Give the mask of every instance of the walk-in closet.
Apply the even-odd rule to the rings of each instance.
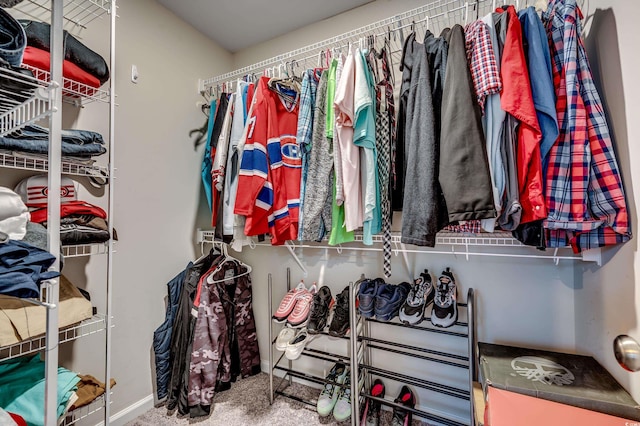
[[[640,90],[636,82],[639,3],[621,0],[352,0],[338,2],[227,0],[0,0],[0,425],[224,425],[481,426],[640,425],[640,302],[636,282],[638,216],[635,195],[640,155],[634,142],[640,135]]]

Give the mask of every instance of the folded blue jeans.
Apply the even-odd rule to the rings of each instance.
[[[7,137],[0,137],[0,149],[24,152],[29,153],[35,153],[44,154],[48,153],[49,143],[48,139],[18,139]],[[61,145],[61,149],[62,155],[80,157],[88,157],[100,155],[106,153],[106,148],[102,145],[98,143],[89,143],[81,144],[71,143],[63,141]]]
[[[97,143],[104,146],[104,139],[100,133],[84,130],[68,129],[70,130],[62,130],[61,135],[63,143],[68,143],[78,145]],[[48,140],[49,136],[49,130],[46,128],[31,124],[33,125],[28,125],[21,129],[11,133],[10,137],[14,139],[27,140]]]
[[[18,67],[21,65],[23,56],[27,43],[27,37],[24,29],[20,23],[7,12],[4,9],[0,8],[0,57],[6,60],[11,66]]]

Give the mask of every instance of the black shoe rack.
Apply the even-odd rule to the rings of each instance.
[[[293,378],[322,385],[331,384],[341,388],[342,385],[328,380],[324,377],[317,376],[294,369],[294,362],[285,358],[285,352],[279,353],[278,358],[274,357],[275,345],[278,333],[274,333],[274,326],[281,328],[269,317],[269,339],[271,343],[269,349],[269,377],[270,401],[271,405],[278,395],[311,406],[314,410],[318,400],[310,400],[286,391],[287,386],[292,384]],[[349,367],[351,378],[351,403],[352,407],[351,426],[357,425],[359,411],[354,410],[358,384],[362,384],[362,380],[358,381],[353,380],[353,372],[356,367],[352,361],[356,358],[351,356],[353,344],[349,344],[348,349],[348,356],[339,355],[329,352],[307,347],[303,351],[301,355],[334,364],[340,362]],[[355,341],[351,336],[358,335],[352,331],[362,329],[364,322],[364,318],[356,318],[353,314],[353,303],[350,307],[351,319],[349,336],[339,337],[331,336],[331,338]],[[270,315],[275,312],[272,289],[272,275],[268,274],[268,303]],[[291,290],[291,280],[290,269],[287,267],[287,292]],[[322,331],[317,334],[319,338],[326,338],[330,336],[328,332]],[[350,284],[350,295],[353,295],[353,285]],[[284,365],[283,358],[288,362]],[[274,386],[276,379],[280,380]]]
[[[387,322],[371,319],[365,319],[360,316],[355,303],[358,292],[359,284],[352,285],[351,302],[352,322],[364,321],[363,327],[351,338],[352,352],[358,354],[357,362],[352,362],[352,372],[364,376],[364,384],[358,390],[359,397],[352,402],[352,413],[359,413],[361,405],[367,398],[392,408],[398,408],[412,412],[414,416],[441,424],[455,426],[474,426],[474,401],[472,391],[472,384],[477,374],[476,353],[477,342],[476,331],[475,293],[473,289],[468,290],[466,303],[457,303],[459,320],[450,328],[439,328],[431,326],[430,317],[426,317],[420,325],[405,325],[397,319]],[[425,405],[418,405],[412,410],[385,398],[379,398],[369,395],[367,390],[371,388],[372,377],[378,377],[439,393],[455,398],[469,401],[469,422],[461,422],[455,419],[445,417],[443,413],[430,411]],[[393,364],[401,366],[404,357],[417,358],[426,362],[443,364],[447,368],[459,368],[468,370],[468,382],[459,387],[447,385],[423,378],[409,376],[390,369],[386,366],[372,365],[372,351],[385,351],[398,355],[398,363]],[[424,342],[431,342],[431,346],[415,346],[404,343],[400,340],[392,341],[376,338],[371,332],[371,324],[383,324],[390,327],[408,328],[421,331],[432,336],[445,335],[458,337],[466,339],[468,352],[464,355],[449,353],[433,349],[433,344],[438,341],[431,338],[425,338]],[[360,425],[360,417],[356,419],[356,425]]]

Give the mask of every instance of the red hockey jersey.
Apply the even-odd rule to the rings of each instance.
[[[301,155],[296,141],[298,106],[298,98],[293,102],[288,102],[280,96],[278,92],[269,88],[269,77],[262,77],[255,90],[253,110],[247,121],[246,142],[241,160],[235,209],[234,213],[246,216],[245,235],[257,235],[270,232],[273,244],[283,244],[286,240],[297,239],[301,167]]]

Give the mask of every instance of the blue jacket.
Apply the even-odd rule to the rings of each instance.
[[[162,400],[167,397],[171,369],[170,348],[172,331],[183,283],[186,276],[187,271],[193,264],[190,262],[186,268],[175,277],[167,284],[168,290],[168,297],[165,321],[154,331],[153,338],[153,345],[155,356],[156,374],[157,394],[158,400]]]

